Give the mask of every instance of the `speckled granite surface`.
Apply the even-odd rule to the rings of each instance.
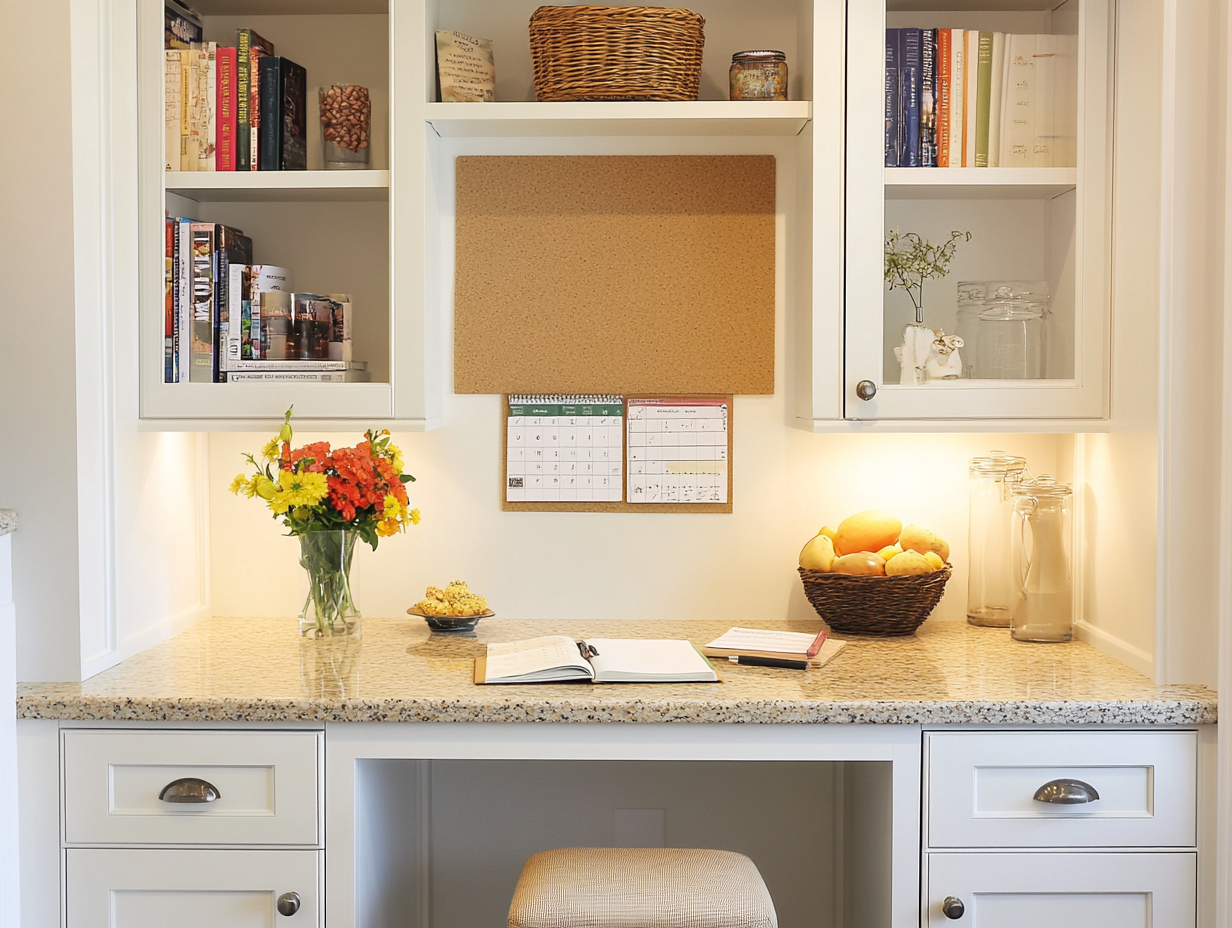
[[[16,530],[18,522],[18,517],[15,511],[7,509],[0,509],[0,537],[9,534]]]
[[[1127,724],[1173,725],[1215,722],[1216,694],[1202,687],[1160,687],[1086,644],[1036,645],[1012,642],[1006,631],[971,628],[962,623],[927,622],[915,638],[852,639],[841,654],[822,669],[801,671],[722,664],[720,684],[613,685],[565,684],[478,687],[472,683],[473,661],[487,642],[554,634],[601,637],[687,637],[701,645],[728,629],[730,622],[580,622],[484,620],[473,634],[430,634],[422,619],[409,618],[366,620],[362,638],[321,641],[299,639],[293,619],[211,619],[81,684],[22,684],[18,696],[18,718],[117,720],[252,721],[646,722],[947,724],[951,723],[1106,725]],[[743,623],[815,631],[814,623]]]

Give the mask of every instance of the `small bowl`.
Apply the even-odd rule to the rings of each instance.
[[[412,607],[407,610],[408,614],[419,616],[425,619],[430,629],[437,631],[472,631],[481,619],[496,615],[492,610],[488,610],[478,615],[470,616],[451,616],[429,615]]]

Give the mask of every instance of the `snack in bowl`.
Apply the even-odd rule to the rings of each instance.
[[[453,580],[443,590],[433,586],[427,587],[425,597],[415,605],[414,609],[424,616],[477,617],[485,614],[488,610],[486,599],[470,591],[466,582],[462,580]]]

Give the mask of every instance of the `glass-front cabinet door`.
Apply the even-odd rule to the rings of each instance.
[[[922,12],[919,0],[849,0],[846,141],[846,235],[844,417],[863,420],[946,419],[1098,419],[1108,416],[1110,167],[1112,9],[1109,0],[1017,0],[956,3],[960,10]]]

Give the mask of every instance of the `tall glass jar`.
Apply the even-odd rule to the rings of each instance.
[[[1018,587],[1011,618],[1011,635],[1016,640],[1038,642],[1065,642],[1073,638],[1071,550],[1071,487],[1045,475],[1031,481],[1024,481],[1013,486],[1014,512],[1012,537]]]
[[[975,457],[969,460],[969,564],[967,618],[970,625],[1007,628],[1011,625],[1011,609],[1017,589],[1012,570],[1011,542],[1012,488],[1021,477],[1026,466],[1025,458],[992,451],[988,457]]]

